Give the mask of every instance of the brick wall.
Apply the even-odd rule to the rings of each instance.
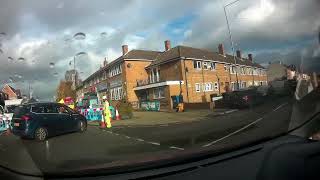
[[[11,99],[9,100],[13,99],[17,99],[18,98],[16,94],[15,95],[15,91],[14,93],[11,88],[7,85],[5,85],[2,90],[2,91],[8,95],[8,99]]]
[[[182,71],[182,67],[180,61],[174,61],[172,62],[171,62],[164,64],[160,66],[160,80],[171,81],[178,80],[182,79],[182,74],[181,76]]]
[[[127,100],[130,102],[138,101],[138,98],[136,94],[133,89],[134,88],[138,85],[137,84],[136,80],[142,79],[146,79],[148,78],[148,74],[146,70],[145,71],[145,67],[149,65],[152,62],[146,61],[130,61],[126,60],[123,64],[122,69],[123,74],[123,78],[126,83],[126,87],[124,88],[126,92]]]
[[[183,79],[185,83],[182,90],[183,92],[185,102],[195,103],[196,102],[210,102],[210,94],[219,94],[219,87],[221,93],[225,92],[225,86],[226,82],[230,82],[230,77],[231,75],[231,82],[236,82],[236,75],[234,74],[229,75],[229,71],[224,69],[224,64],[220,63],[216,63],[216,70],[209,70],[195,69],[193,64],[193,60],[182,60],[180,61],[183,73]],[[249,75],[244,75],[238,74],[238,82],[245,81],[248,87],[249,82],[256,81],[267,81],[267,76]],[[218,89],[213,88],[213,91],[209,91],[205,92],[203,90],[202,84],[210,82],[214,84],[215,82],[219,84]],[[196,92],[196,83],[200,83],[201,90],[200,92]],[[187,70],[185,73],[185,68]]]

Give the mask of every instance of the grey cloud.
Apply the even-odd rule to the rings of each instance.
[[[3,0],[0,7],[0,32],[7,32],[6,40],[2,42],[4,54],[0,55],[0,80],[8,79],[15,72],[23,74],[25,80],[30,80],[37,76],[39,80],[35,84],[35,94],[42,98],[52,97],[54,91],[59,81],[63,76],[65,71],[70,68],[68,64],[76,53],[82,51],[89,52],[90,56],[77,60],[77,69],[84,72],[82,76],[83,79],[98,68],[103,59],[107,55],[107,51],[112,53],[113,57],[121,54],[121,44],[128,44],[130,49],[134,48],[131,43],[135,43],[136,48],[155,50],[163,50],[163,40],[170,38],[162,29],[168,22],[191,13],[196,15],[197,19],[190,27],[188,35],[182,44],[216,50],[217,44],[223,42],[226,48],[230,53],[230,47],[223,10],[223,5],[228,2],[223,0],[212,1],[206,0],[196,1],[192,0],[178,1],[163,1],[153,0],[149,1],[135,0],[124,1],[98,0],[89,1],[85,0],[70,1],[54,0],[47,1],[29,0]],[[237,48],[241,48],[244,52],[262,52],[266,50],[283,48],[291,44],[298,43],[307,38],[313,37],[317,26],[320,25],[319,19],[320,15],[318,10],[319,4],[318,0],[302,1],[296,0],[289,4],[279,0],[274,0],[277,14],[267,20],[263,24],[255,26],[242,19],[237,19],[237,15],[257,1],[241,1],[228,10],[230,17],[232,31]],[[28,62],[36,59],[36,64],[32,66],[28,65],[10,64],[7,60],[8,56],[18,57],[24,55]],[[45,45],[24,48],[19,54],[18,49],[22,43],[39,40],[48,40],[53,44],[49,47]],[[85,32],[88,38],[81,43],[77,41],[66,43],[65,38],[71,38],[76,32]],[[105,29],[114,29],[113,33],[106,39],[101,38],[100,33]],[[255,58],[261,62],[266,62],[269,55],[258,53]],[[146,32],[145,36],[135,42],[133,37],[140,32]],[[54,69],[49,68],[50,61],[56,64]],[[53,72],[58,72],[60,77],[54,77]],[[293,55],[289,55],[290,59],[298,59]],[[287,57],[285,53],[280,55]]]

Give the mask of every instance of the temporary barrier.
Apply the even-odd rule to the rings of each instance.
[[[81,109],[80,113],[85,116],[88,121],[101,120],[102,120],[102,118],[103,108],[93,108],[91,109]]]
[[[0,115],[0,132],[7,130],[11,125],[11,122],[8,117],[4,116],[5,115]]]

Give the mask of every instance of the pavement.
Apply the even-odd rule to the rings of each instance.
[[[291,98],[285,97],[269,98],[264,104],[248,109],[235,110],[209,111],[191,111],[183,113],[147,112],[136,112],[132,120],[115,121],[111,129],[101,129],[97,126],[88,126],[86,133],[71,133],[51,138],[44,142],[39,142],[31,140],[23,140],[13,135],[0,135],[0,153],[6,156],[0,156],[0,165],[5,166],[20,172],[39,173],[38,167],[43,172],[56,172],[66,170],[70,171],[80,169],[84,167],[101,167],[97,165],[118,165],[124,162],[143,161],[150,161],[154,158],[174,154],[196,150],[211,150],[218,151],[278,135],[287,132],[291,119],[292,110],[295,104]]]
[[[214,111],[210,110],[204,110],[189,110],[188,111],[179,113],[175,112],[155,112],[141,111],[137,111],[133,112],[133,118],[124,120],[113,120],[111,124],[115,127],[122,126],[130,127],[153,126],[163,126],[175,124],[181,124],[191,122],[200,121],[204,118],[208,116],[216,116],[231,113],[237,111],[237,109],[215,109]],[[89,121],[88,124],[91,125],[95,126],[99,126],[100,121]]]

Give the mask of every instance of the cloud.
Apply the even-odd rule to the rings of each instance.
[[[230,1],[222,0],[203,0],[195,2],[194,0],[174,1],[164,1],[152,0],[148,1],[134,0],[122,0],[118,1],[104,0],[80,0],[76,2],[65,0],[40,1],[36,0],[2,0],[0,8],[0,32],[6,32],[5,38],[0,40],[2,53],[0,57],[0,82],[7,80],[16,73],[23,75],[22,81],[33,81],[35,95],[45,99],[53,96],[59,80],[63,78],[66,70],[71,69],[69,63],[78,52],[86,52],[87,56],[76,59],[76,68],[82,73],[80,78],[84,79],[97,70],[105,57],[110,61],[121,55],[121,45],[128,44],[130,49],[164,50],[163,40],[172,39],[172,47],[180,44],[211,49],[216,51],[218,43],[223,43],[230,54],[231,48],[223,8]],[[301,48],[308,48],[308,53],[304,62],[312,64],[311,68],[319,67],[315,64],[320,51],[314,40],[320,25],[320,2],[316,0],[305,1],[295,0],[290,1],[276,0],[250,0],[238,2],[227,8],[228,16],[235,45],[245,53],[254,52],[256,62],[265,63],[281,58],[298,64]],[[74,40],[73,35],[78,32],[86,33],[86,40]],[[16,83],[17,87],[27,90],[26,85]],[[16,60],[20,57],[24,57],[27,62],[21,63]],[[7,61],[9,56],[15,58],[14,62]],[[56,63],[54,68],[49,67],[50,62]],[[57,71],[58,76],[52,76]]]

